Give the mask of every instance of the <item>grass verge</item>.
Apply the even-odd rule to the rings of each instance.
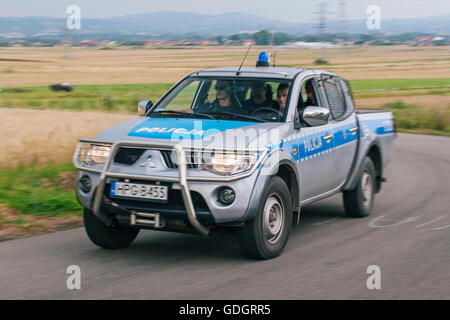
[[[32,166],[8,170],[0,171],[0,203],[9,207],[24,215],[28,215],[50,217],[60,217],[81,216],[82,212],[81,207],[78,203],[75,196],[75,169],[72,164],[64,164],[62,165],[50,165],[43,167]]]
[[[446,135],[450,136],[450,106],[437,107],[431,108],[424,108],[420,106],[411,104],[406,104],[401,101],[398,101],[384,104],[382,108],[390,110],[393,114],[398,132],[427,134]]]

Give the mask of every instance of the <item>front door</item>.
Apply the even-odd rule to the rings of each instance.
[[[335,145],[335,140],[333,134],[333,126],[329,124],[313,127],[309,127],[305,124],[299,131],[298,144],[299,156],[297,163],[300,175],[300,185],[301,201],[307,200],[327,192],[333,189],[335,182],[332,151]],[[298,108],[300,116],[305,106],[315,107],[313,106],[327,107],[318,85],[317,78],[316,77],[306,78],[301,86],[301,91],[298,98],[299,99]]]

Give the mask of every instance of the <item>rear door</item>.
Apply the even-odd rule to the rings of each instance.
[[[354,109],[353,99],[349,88],[345,82],[340,78],[336,76],[332,76],[322,75],[321,77],[327,101],[331,114],[331,133],[333,137],[335,145],[332,153],[334,173],[335,178],[334,185],[336,187],[340,186],[345,181],[349,174],[355,155],[357,149],[358,135],[358,129],[357,118]]]

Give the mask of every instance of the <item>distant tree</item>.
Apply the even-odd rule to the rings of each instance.
[[[285,33],[276,33],[274,36],[274,44],[276,45],[280,45],[285,43],[291,40],[291,36]]]
[[[375,36],[374,35],[364,34],[360,34],[359,37],[360,40],[366,41],[370,41],[375,39]]]
[[[272,38],[272,34],[264,30],[263,30],[254,34],[254,38],[257,45],[269,45]]]
[[[320,40],[318,35],[306,35],[301,37],[300,36],[299,40],[309,42],[319,42]]]

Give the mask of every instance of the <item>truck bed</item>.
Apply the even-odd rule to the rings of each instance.
[[[391,112],[388,110],[377,110],[371,109],[373,110],[369,109],[358,109],[354,111],[358,114],[376,113]]]

